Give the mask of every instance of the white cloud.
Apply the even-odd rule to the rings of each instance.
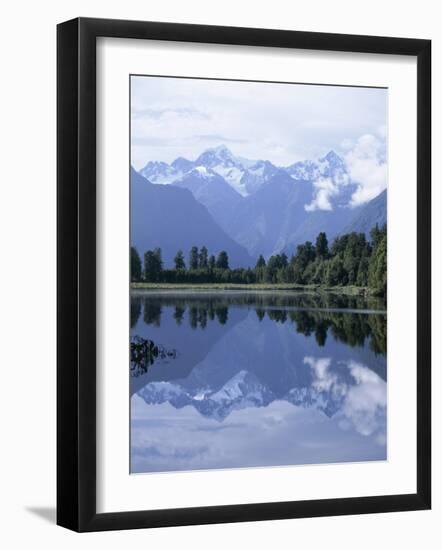
[[[303,362],[311,367],[313,376],[312,388],[319,392],[331,392],[334,396],[343,398],[342,413],[339,422],[340,427],[346,430],[353,426],[358,433],[364,436],[370,436],[374,434],[377,444],[385,446],[385,418],[387,401],[386,388],[386,382],[368,367],[353,360],[345,363],[354,381],[353,383],[345,382],[338,377],[337,372],[332,370],[332,358],[323,358],[305,357]]]
[[[304,358],[304,363],[309,365],[312,370],[313,378],[311,388],[320,393],[324,392],[329,393],[335,399],[339,399],[344,398],[348,390],[347,384],[341,380],[336,371],[332,371],[332,358],[316,358],[308,356]]]
[[[388,174],[386,156],[386,144],[384,139],[371,134],[363,134],[357,141],[354,147],[347,153],[344,158],[347,170],[351,179],[354,183],[358,184],[358,188],[352,196],[351,205],[356,206],[364,203],[374,198],[382,192],[387,186],[387,178]],[[379,128],[377,133],[382,134],[383,130]]]
[[[381,445],[385,443],[385,417],[387,402],[386,383],[375,373],[363,365],[353,361],[349,361],[348,367],[357,385],[351,387],[348,392],[344,403],[343,410],[344,414],[352,423],[357,431],[361,434],[365,436],[376,434],[377,443]]]
[[[330,178],[322,178],[313,183],[316,190],[315,195],[311,203],[304,207],[307,212],[311,212],[317,210],[324,210],[331,211],[333,208],[331,202],[331,198],[339,193],[339,185]]]
[[[215,134],[235,141],[234,153],[240,157],[266,159],[280,166],[286,166],[298,160],[317,159],[332,149],[336,149],[343,140],[355,140],[364,133],[376,134],[378,128],[385,124],[387,90],[351,87],[245,82],[179,78],[170,78],[134,76],[131,81],[132,119],[132,136],[136,141],[132,141],[132,162],[137,169],[143,166],[150,160],[172,161],[180,155],[194,160],[204,149],[217,144],[214,140],[203,138]],[[157,140],[144,145],[142,140],[147,138]]]

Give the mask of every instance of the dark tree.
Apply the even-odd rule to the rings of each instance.
[[[199,258],[198,247],[194,246],[191,249],[189,257],[189,269],[193,270],[197,270],[198,268],[199,262]]]
[[[298,245],[296,258],[300,263],[303,269],[311,262],[315,259],[315,250],[312,243],[309,240],[302,245]]]
[[[316,245],[315,247],[317,256],[323,259],[327,258],[329,253],[327,236],[325,232],[321,232],[317,237],[316,241]]]
[[[185,265],[184,256],[182,250],[179,250],[176,255],[174,259],[175,267],[176,270],[185,270],[186,266]]]
[[[138,281],[141,279],[142,269],[141,259],[136,248],[135,247],[131,247],[131,256],[130,258],[131,262],[130,267],[131,265],[131,281]]]
[[[326,283],[331,286],[339,286],[347,284],[347,276],[342,259],[338,256],[334,256],[329,264],[327,273],[326,278]]]
[[[376,248],[381,240],[383,236],[383,232],[379,227],[377,223],[371,230],[370,233],[371,240],[373,244],[373,247]]]
[[[215,268],[216,264],[216,260],[214,255],[211,255],[208,262],[209,268],[211,270],[213,270]]]
[[[207,248],[204,246],[200,248],[199,257],[199,268],[202,269],[207,269],[208,267],[208,252]]]
[[[162,265],[161,251],[160,247],[155,249],[146,251],[144,258],[144,277],[146,281],[155,282],[159,281],[161,279]]]
[[[153,252],[157,262],[157,266],[159,271],[160,271],[160,273],[163,268],[162,255],[161,248],[157,247],[158,248],[155,248]]]
[[[374,246],[373,252],[369,262],[368,279],[369,285],[377,295],[386,297],[387,287],[387,238],[386,225],[380,230],[376,227],[376,232],[372,231],[372,235]],[[375,239],[373,233],[375,233]]]
[[[216,262],[216,267],[219,269],[223,269],[227,270],[229,269],[229,265],[228,256],[226,251],[221,251],[218,255]]]
[[[267,265],[266,264],[264,257],[261,255],[260,255],[256,263],[255,269],[263,268]]]
[[[267,269],[272,271],[276,271],[278,269],[282,267],[281,259],[280,255],[272,255],[269,259],[267,265]]]

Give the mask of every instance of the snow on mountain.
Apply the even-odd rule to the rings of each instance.
[[[150,161],[139,171],[145,178],[156,184],[171,184],[181,179],[186,175],[196,169],[204,174],[203,167],[219,175],[236,191],[244,197],[252,195],[275,176],[280,170],[287,172],[294,181],[301,181],[320,182],[328,178],[337,188],[349,184],[349,177],[343,159],[333,151],[315,161],[309,160],[297,162],[287,167],[281,168],[274,165],[269,160],[252,160],[236,156],[224,145],[205,150],[194,162],[179,156],[170,165],[161,161]]]
[[[345,185],[349,182],[349,178],[344,160],[338,155],[334,151],[330,151],[326,156],[320,158],[316,161],[309,160],[297,162],[285,168],[285,169],[294,180],[302,180],[315,181],[326,178],[331,178],[336,184]]]
[[[243,196],[249,195],[245,186],[242,182],[244,171],[240,167],[234,166],[225,166],[224,164],[220,164],[213,167],[214,172],[215,171],[229,183],[233,189]]]
[[[178,173],[180,173],[184,174],[190,171],[194,167],[194,163],[191,161],[182,157],[179,157],[173,161],[171,165]]]
[[[247,195],[251,195],[261,188],[263,184],[267,183],[278,171],[278,168],[268,161],[259,160],[255,162],[251,162],[241,178],[241,184],[247,193]]]
[[[195,162],[197,164],[201,164],[208,167],[212,168],[221,164],[227,167],[231,167],[236,166],[239,162],[237,159],[225,145],[221,145],[213,148],[210,148],[205,151],[199,156]]]
[[[222,177],[242,196],[248,196],[253,188],[265,182],[262,174],[258,173],[259,166],[257,162],[241,160],[233,155],[226,146],[222,145],[217,147],[206,150],[199,156],[195,162],[211,169]],[[250,169],[245,166],[250,164]]]
[[[286,168],[287,173],[296,181],[308,181],[312,182],[314,189],[312,201],[304,205],[306,212],[322,211],[323,212],[332,211],[336,208],[347,208],[351,203],[351,199],[359,186],[351,181],[344,160],[338,155],[334,151],[330,151],[326,156],[319,158],[316,162],[311,160],[298,162]]]
[[[268,161],[262,160],[250,160],[234,156],[230,150],[224,145],[205,150],[194,162],[180,156],[170,164],[163,162],[150,161],[139,172],[148,180],[156,184],[168,184],[175,183],[189,173],[196,169],[203,173],[204,168],[209,170],[209,174],[214,172],[220,176],[236,191],[243,196],[248,196],[257,190],[260,186],[268,181],[276,172],[278,168]]]
[[[182,171],[164,162],[150,161],[139,172],[141,175],[152,183],[157,184],[170,184],[183,175]]]
[[[266,257],[283,250],[292,252],[297,245],[308,240],[314,240],[320,231],[326,231],[329,241],[343,231],[358,214],[361,207],[353,208],[351,199],[359,186],[350,179],[344,159],[332,150],[316,161],[310,160],[300,161],[286,167],[277,167],[267,160],[252,160],[236,156],[224,145],[204,150],[193,162],[180,156],[170,164],[151,161],[140,171],[151,183],[172,185],[190,190],[196,200],[206,207],[216,222],[231,238],[246,248],[251,255],[262,254]],[[372,210],[366,210],[364,225],[369,230],[372,226]],[[386,216],[386,208],[380,205],[376,220]]]

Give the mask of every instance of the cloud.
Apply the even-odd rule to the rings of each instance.
[[[377,136],[377,129],[385,123],[387,91],[380,89],[332,86],[266,83],[195,79],[133,76],[131,80],[132,118],[132,136],[138,138],[153,136],[164,140],[156,144],[142,145],[132,144],[132,162],[137,169],[151,160],[171,162],[177,157],[195,158],[205,149],[215,144],[213,134],[224,136],[218,143],[236,142],[235,154],[242,157],[256,159],[266,159],[280,166],[286,166],[298,160],[317,159],[338,146],[345,138],[354,141],[366,132]],[[199,141],[194,136],[202,136]]]
[[[238,138],[234,138],[219,134],[202,134],[194,137],[202,141],[213,142],[218,144],[229,143],[246,143],[247,140]]]
[[[387,186],[387,177],[388,173],[386,155],[385,129],[381,127],[378,132],[380,136],[384,135],[384,138],[371,134],[363,134],[357,141],[354,147],[344,157],[345,165],[351,180],[358,185],[357,189],[353,194],[351,200],[351,206],[357,206],[366,202],[374,198],[382,192]]]
[[[345,150],[344,159],[345,171],[334,174],[332,178],[322,178],[314,183],[315,192],[312,202],[304,207],[307,212],[312,212],[316,210],[322,210],[329,211],[333,210],[332,199],[340,193],[341,187],[351,182],[357,186],[351,197],[350,207],[358,206],[371,200],[380,194],[387,186],[387,178],[388,174],[386,154],[386,126],[380,125],[373,134],[364,134],[356,140],[345,139],[341,144],[341,149]]]
[[[314,375],[314,379],[312,385],[316,390],[321,391],[329,391],[331,387],[336,381],[337,377],[331,373],[329,369],[331,365],[331,358],[316,358],[309,356],[305,357],[303,363],[309,365],[313,371]]]
[[[364,365],[353,360],[342,362],[341,367],[346,366],[353,381],[345,381],[338,375],[338,371],[332,369],[332,358],[323,358],[305,357],[303,362],[311,367],[313,377],[312,388],[319,392],[330,392],[334,397],[343,399],[341,415],[339,422],[341,429],[348,430],[351,426],[360,434],[366,437],[374,434],[376,443],[381,446],[385,446],[386,437],[385,418],[387,402],[386,395],[386,383],[374,372]]]
[[[369,436],[376,433],[376,442],[380,445],[385,445],[386,438],[385,429],[385,419],[387,400],[386,383],[375,373],[363,365],[351,360],[348,363],[348,367],[353,378],[357,384],[349,389],[344,403],[343,410],[344,415],[350,420],[357,431],[364,436]]]
[[[208,114],[193,108],[164,107],[166,108],[147,108],[139,109],[133,108],[131,114],[133,119],[144,118],[150,118],[156,120],[169,116],[189,118],[198,118],[209,121],[210,117]]]
[[[316,210],[322,210],[331,211],[333,208],[331,202],[331,198],[339,193],[339,188],[338,184],[334,182],[331,178],[321,178],[314,183],[315,190],[315,194],[312,202],[304,207],[307,212],[312,212]]]
[[[338,379],[339,377],[337,373],[332,371],[332,358],[317,358],[306,356],[303,363],[309,365],[312,370],[313,377],[312,386],[313,389],[319,392],[330,392],[333,397],[336,398],[343,397],[347,391],[347,385]]]

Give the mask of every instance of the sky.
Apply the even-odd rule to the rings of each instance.
[[[204,149],[224,144],[237,156],[269,160],[279,166],[287,166],[299,160],[316,159],[332,150],[348,158],[348,163],[361,178],[371,174],[372,180],[369,184],[382,188],[381,178],[386,179],[386,156],[385,152],[388,90],[383,89],[331,86],[265,83],[178,78],[131,76],[131,162],[139,170],[150,160],[171,162],[180,155],[193,161]]]

